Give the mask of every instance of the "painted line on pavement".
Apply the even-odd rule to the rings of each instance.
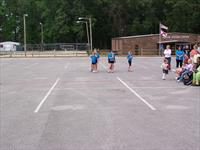
[[[143,102],[147,105],[150,109],[155,111],[157,109],[149,103],[143,98],[135,91],[131,88],[122,80],[118,77],[116,78],[126,87],[134,94]]]
[[[70,63],[69,63],[67,64],[66,64],[64,68],[65,68],[65,70],[68,68]]]
[[[53,90],[58,83],[60,79],[58,77],[57,79],[53,85],[49,90],[45,96],[42,100],[34,111],[34,113],[37,113],[41,107],[42,105],[46,100]]]
[[[100,62],[100,65],[106,70],[107,70],[106,66],[104,64]]]
[[[30,68],[38,64],[39,63],[35,63],[24,67],[26,69]]]

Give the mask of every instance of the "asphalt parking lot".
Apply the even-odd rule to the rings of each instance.
[[[118,57],[116,61],[114,73],[107,73],[106,70],[108,66],[106,58],[101,58],[98,67],[99,73],[90,73],[90,65],[89,58],[85,57],[72,57],[70,58],[6,58],[0,60],[0,85],[1,131],[1,142],[0,144],[1,150],[200,150],[200,87],[185,86],[181,83],[177,83],[174,78],[174,74],[170,72],[165,81],[161,79],[162,73],[160,66],[162,62],[162,58],[158,57],[136,57],[133,61],[133,72],[127,72],[128,65],[125,57]]]

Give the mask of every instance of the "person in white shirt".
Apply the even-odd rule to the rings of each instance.
[[[200,43],[198,43],[198,47],[197,50],[200,55]]]
[[[167,45],[165,50],[164,51],[164,56],[166,60],[167,58],[169,66],[169,70],[171,70],[171,54],[172,52],[170,48],[170,45]]]

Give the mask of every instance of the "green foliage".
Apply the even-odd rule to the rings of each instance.
[[[154,33],[158,33],[159,22],[161,22],[168,26],[170,32],[183,32],[200,33],[200,0],[120,0],[0,0],[0,41],[12,40],[22,42],[23,44],[23,14],[29,14],[26,18],[27,34],[27,43],[40,43],[41,39],[41,27],[39,23],[42,22],[44,29],[44,43],[65,42],[87,42],[85,24],[76,24],[78,17],[92,17],[93,41],[94,47],[101,48],[111,48],[111,39],[112,37]]]

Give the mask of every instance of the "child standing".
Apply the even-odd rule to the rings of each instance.
[[[97,67],[96,69],[97,62],[97,58],[98,60],[96,53],[95,55],[95,51],[92,51],[92,54],[90,55],[91,65],[91,72],[97,72]]]
[[[133,71],[131,69],[133,56],[131,51],[129,51],[127,56],[129,67],[128,66],[128,71]]]
[[[162,77],[163,80],[165,80],[165,76],[168,74],[169,66],[167,58],[166,60],[165,58],[161,66],[163,74]]]
[[[96,72],[98,69],[97,64],[98,66],[100,56],[99,51],[98,49],[98,52],[95,48],[94,51],[94,52],[97,58],[97,62],[95,66],[96,68]]]
[[[108,72],[111,73],[109,72],[113,73],[114,71],[115,55],[114,52],[111,50],[108,54],[108,63],[110,64]]]

